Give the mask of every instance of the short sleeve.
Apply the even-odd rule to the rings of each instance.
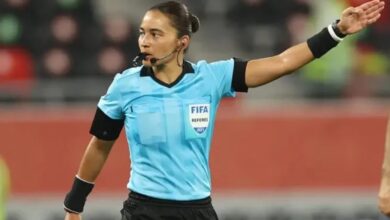
[[[121,95],[120,90],[119,79],[121,75],[117,74],[108,89],[106,94],[100,98],[100,100],[98,103],[98,108],[106,115],[112,119],[118,120],[119,119],[124,119],[124,116],[121,105]]]
[[[216,84],[219,91],[221,95],[227,97],[231,97],[235,96],[235,92],[247,92],[248,88],[245,84],[245,71],[247,63],[246,61],[242,61],[235,58],[227,60],[217,61],[209,64],[211,71],[210,71],[213,75]]]

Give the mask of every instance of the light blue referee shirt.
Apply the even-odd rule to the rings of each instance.
[[[111,119],[123,119],[130,151],[131,166],[130,179],[127,187],[131,190],[149,196],[157,198],[183,201],[200,199],[210,196],[211,182],[209,164],[209,154],[215,119],[218,106],[222,97],[235,95],[232,85],[233,72],[235,63],[235,59],[231,59],[210,63],[201,60],[196,64],[184,62],[183,72],[173,84],[167,84],[157,79],[152,72],[152,68],[143,66],[127,69],[121,74],[117,74],[109,88],[106,95],[102,96],[97,106]]]

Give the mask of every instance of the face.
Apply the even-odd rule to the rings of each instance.
[[[168,17],[159,11],[155,10],[147,12],[144,17],[140,26],[139,33],[139,37],[138,42],[141,52],[148,54],[143,62],[143,64],[147,66],[151,66],[150,58],[162,58],[168,55],[180,47],[180,41],[178,38],[176,29],[172,26],[170,21]],[[157,63],[161,64],[161,62],[166,63],[174,60],[176,56],[172,55],[164,59],[157,62]]]

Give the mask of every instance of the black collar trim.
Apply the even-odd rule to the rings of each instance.
[[[184,60],[182,72],[175,81],[169,84],[162,81],[155,77],[155,75],[152,68],[150,67],[143,66],[141,69],[140,74],[141,77],[145,77],[148,76],[158,83],[166,87],[170,88],[177,84],[183,78],[185,74],[190,73],[195,73],[195,72],[192,66],[189,62],[185,61]]]

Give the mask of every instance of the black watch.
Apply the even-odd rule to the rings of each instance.
[[[341,21],[338,19],[332,23],[332,28],[337,36],[341,38],[343,38],[347,36],[347,35],[342,33],[338,27],[337,24]]]

